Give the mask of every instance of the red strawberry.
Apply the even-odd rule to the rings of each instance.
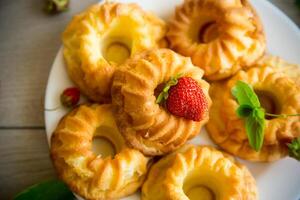
[[[203,91],[196,81],[189,77],[183,77],[178,79],[178,83],[175,85],[170,87],[168,97],[166,103],[167,108],[169,112],[177,116],[186,118],[187,119],[195,121],[201,121],[204,117],[208,109],[208,105],[206,97]]]
[[[74,87],[70,87],[70,88],[65,89],[61,95],[60,97],[61,101],[62,104],[67,107],[74,107],[79,102],[80,96],[80,92],[78,88]]]

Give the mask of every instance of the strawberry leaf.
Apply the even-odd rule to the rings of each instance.
[[[166,100],[167,100],[168,96],[168,92],[171,87],[172,86],[176,85],[178,83],[178,79],[182,76],[182,74],[178,74],[175,76],[170,78],[170,79],[165,85],[162,91],[158,96],[156,100],[156,104],[157,102],[158,104]]]
[[[256,151],[259,151],[261,148],[263,144],[264,134],[265,121],[264,116],[264,112],[262,108],[255,108],[251,113],[246,119],[246,131],[250,146]]]
[[[289,156],[294,158],[299,161],[300,161],[300,137],[298,138],[297,138],[293,140],[292,141],[290,144],[287,144],[289,152]]]
[[[258,98],[251,86],[246,83],[242,81],[238,81],[232,90],[232,94],[237,100],[240,105],[247,105],[253,107],[260,107],[260,103]]]

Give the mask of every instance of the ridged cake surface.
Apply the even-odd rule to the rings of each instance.
[[[260,60],[254,65],[258,67],[267,66],[277,68],[276,71],[279,71],[285,74],[292,79],[300,86],[300,65],[296,64],[293,64],[277,56],[267,55],[266,55],[260,59]]]
[[[177,151],[163,158],[153,165],[142,188],[142,200],[198,200],[211,199],[234,200],[254,200],[258,199],[256,183],[253,177],[246,167],[236,162],[232,157],[217,150],[211,147],[203,146],[187,145]]]
[[[210,112],[210,119],[206,127],[211,138],[221,147],[226,151],[241,158],[253,161],[274,161],[286,156],[288,151],[286,143],[290,142],[291,140],[300,136],[300,117],[290,117],[266,118],[264,134],[264,142],[261,150],[257,152],[250,147],[246,132],[244,119],[239,118],[235,112],[238,107],[238,103],[232,95],[231,90],[238,80],[244,81],[253,87],[259,97],[261,105],[266,111],[272,114],[293,114],[300,113],[300,90],[295,81],[284,73],[277,67],[271,67],[265,66],[263,67],[256,67],[252,68],[247,71],[241,71],[236,75],[226,82],[212,84],[210,92],[213,103]]]
[[[66,29],[63,34],[63,51],[65,60],[67,65],[67,69],[70,77],[86,96],[92,100],[98,102],[110,102],[110,88],[113,74],[116,68],[120,64],[127,58],[142,50],[155,48],[159,47],[161,42],[164,37],[166,29],[165,23],[155,16],[142,10],[137,4],[132,4],[112,3],[106,2],[92,6],[82,13],[74,17]]]
[[[193,78],[199,85],[202,89],[210,107],[211,101],[208,94],[209,84],[202,79],[203,71],[199,68],[194,66],[189,58],[184,57],[168,49],[158,49],[160,50],[147,51],[130,59],[123,65],[116,70],[112,86],[112,101],[115,106],[117,111],[117,122],[122,133],[128,142],[135,148],[141,150],[144,154],[151,155],[161,155],[170,152],[184,144],[187,140],[192,138],[199,133],[201,128],[208,121],[208,113],[205,113],[202,120],[198,122],[190,120],[170,114],[162,105],[155,103],[156,99],[155,92],[160,85],[165,83],[173,76],[179,75]]]
[[[240,69],[249,67],[263,55],[265,50],[265,37],[262,25],[256,12],[247,0],[185,0],[183,4],[176,8],[175,15],[169,24],[169,29],[167,35],[171,48],[185,56],[191,57],[194,64],[205,70],[205,77],[210,80],[218,80],[226,78],[233,75]]]
[[[61,120],[51,138],[51,158],[60,178],[69,186],[71,190],[86,199],[96,200],[115,199],[123,197],[133,193],[141,186],[146,176],[148,159],[143,154],[138,151],[128,147],[125,142],[116,125],[111,106],[107,104],[103,105],[97,105],[82,105],[72,111]],[[104,158],[101,154],[97,156],[92,150],[92,141],[94,137],[104,137],[114,145],[116,153],[114,157],[109,156]]]

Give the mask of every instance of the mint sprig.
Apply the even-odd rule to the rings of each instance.
[[[180,73],[173,77],[170,77],[170,79],[165,85],[163,89],[159,95],[158,96],[156,100],[156,103],[160,104],[162,102],[166,100],[167,100],[168,96],[168,92],[171,87],[172,86],[176,85],[178,83],[178,79],[183,75]]]
[[[249,144],[255,151],[259,151],[262,147],[264,138],[265,116],[269,116],[277,118],[283,118],[295,116],[300,116],[300,114],[276,114],[266,113],[264,109],[262,108],[258,97],[252,87],[246,83],[242,81],[237,81],[236,85],[232,89],[232,94],[236,99],[239,105],[236,111],[237,115],[241,118],[245,120],[245,125],[246,133],[248,138]],[[290,156],[300,160],[300,138],[299,138],[292,141],[292,143],[288,144],[289,152],[290,152]]]
[[[246,131],[250,146],[256,151],[259,151],[261,148],[263,144],[264,134],[265,123],[265,119],[264,112],[262,108],[257,108],[257,107],[253,109],[248,117],[246,117]]]
[[[239,106],[236,111],[238,116],[245,120],[246,129],[246,133],[248,138],[249,144],[255,151],[259,151],[263,144],[264,133],[265,123],[265,114],[263,109],[260,104],[259,100],[252,87],[246,83],[239,80],[232,89],[232,95],[238,100]]]
[[[287,144],[289,152],[289,156],[294,158],[299,161],[300,161],[300,136],[299,138],[295,138],[295,139],[290,142],[292,143]]]
[[[49,180],[51,181],[47,181],[37,184],[36,184],[28,188],[14,197],[14,200],[42,200],[40,199],[47,200],[62,200],[60,199],[67,200],[74,200],[75,198],[73,194],[63,182],[56,180]]]
[[[251,86],[244,82],[240,81],[238,81],[235,86],[232,90],[232,94],[237,100],[240,105],[247,105],[251,107],[260,107],[260,103],[258,98]]]

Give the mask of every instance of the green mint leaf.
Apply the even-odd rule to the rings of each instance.
[[[246,83],[242,81],[237,81],[236,85],[231,90],[232,94],[237,100],[239,106],[236,111],[237,115],[241,118],[245,119],[246,128],[246,132],[250,146],[255,150],[258,151],[262,148],[264,137],[265,120],[265,116],[277,117],[283,117],[281,118],[296,116],[300,116],[300,114],[279,114],[265,113],[265,111],[260,105],[259,99],[252,87]],[[287,145],[289,149],[289,155],[295,158],[300,161],[300,137],[299,139],[294,140],[289,144]],[[299,1],[300,4],[300,0]]]
[[[171,87],[172,86],[176,85],[178,83],[178,79],[183,75],[180,73],[175,76],[170,78],[170,79],[165,85],[162,91],[158,96],[156,100],[156,104],[157,102],[158,104],[168,99],[168,95],[169,97],[168,92]]]
[[[289,156],[294,158],[299,161],[300,161],[300,137],[298,138],[297,138],[293,140],[292,141],[290,144],[287,144],[289,153]]]
[[[74,200],[75,198],[73,194],[63,182],[56,180],[52,180],[44,182],[32,186],[20,193],[15,196],[14,200],[65,200]]]
[[[252,113],[253,109],[251,106],[247,105],[240,105],[236,111],[237,115],[242,118],[248,117],[251,113]]]
[[[264,136],[265,121],[264,114],[264,110],[261,108],[255,108],[251,113],[246,119],[246,131],[250,146],[256,151],[259,151],[261,148],[263,144]]]
[[[260,107],[260,103],[258,98],[251,86],[246,83],[242,81],[237,81],[236,85],[232,88],[232,94],[237,100],[240,106],[241,105],[248,105],[252,107]]]

